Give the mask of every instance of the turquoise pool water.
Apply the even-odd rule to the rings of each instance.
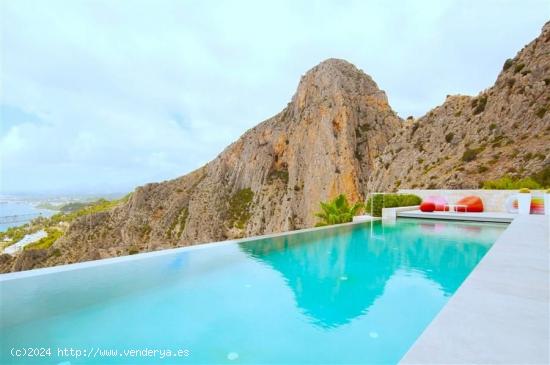
[[[481,259],[506,226],[497,224],[398,219],[394,224],[370,223],[332,228],[265,239],[133,257],[129,259],[17,278],[7,275],[0,277],[1,364],[239,364],[315,364],[319,363],[396,364]],[[22,350],[30,351],[38,356],[22,356]]]

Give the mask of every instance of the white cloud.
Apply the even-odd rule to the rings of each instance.
[[[25,191],[75,189],[129,189],[138,184],[177,176],[190,171],[212,158],[247,129],[279,111],[286,105],[297,85],[300,75],[327,57],[346,58],[370,74],[387,93],[394,108],[403,116],[420,115],[441,102],[449,93],[476,93],[493,82],[503,62],[538,34],[550,11],[547,1],[516,2],[432,1],[160,1],[51,1],[3,0],[0,5],[2,26],[1,104],[33,118],[15,121],[9,120],[15,113],[2,114],[3,131],[0,135],[2,164],[2,190]]]

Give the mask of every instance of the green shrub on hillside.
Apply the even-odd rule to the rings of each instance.
[[[548,111],[549,107],[548,105],[541,107],[537,110],[535,114],[540,118],[543,118],[547,111]]]
[[[504,190],[509,189],[513,190],[522,188],[541,189],[550,187],[550,165],[547,165],[537,172],[530,175],[530,176],[523,178],[516,178],[508,175],[498,179],[486,181],[482,184],[483,189],[489,189]]]
[[[379,217],[382,215],[382,208],[387,208],[419,205],[423,199],[413,194],[376,194],[370,196],[366,204],[365,212],[374,216]]]
[[[186,223],[188,216],[189,213],[188,206],[183,206],[178,214],[172,222],[167,232],[167,234],[168,238],[172,238],[172,237],[174,233],[177,238],[180,238],[182,234],[185,229]]]
[[[119,205],[123,203],[128,200],[129,194],[121,199],[113,200],[100,199],[94,202],[86,204],[86,205],[79,209],[68,213],[58,213],[50,217],[49,221],[48,226],[52,226],[57,224],[61,222],[71,222],[77,218],[85,215],[102,212],[106,211]]]
[[[488,95],[483,95],[479,97],[472,100],[472,107],[474,108],[473,113],[475,115],[482,113],[485,109],[488,97],[486,96]]]
[[[505,71],[510,68],[513,64],[513,60],[509,58],[509,59],[506,60],[503,66],[503,71]]]
[[[71,202],[73,203],[68,203],[61,206],[58,210],[63,213],[68,213],[76,211],[85,208],[91,204],[92,203],[80,202]]]
[[[525,64],[521,63],[519,64],[517,64],[514,69],[514,73],[517,73],[521,71],[525,66]]]
[[[46,228],[47,236],[42,238],[39,240],[24,247],[24,250],[39,249],[46,249],[48,248],[56,242],[63,234],[61,230],[53,228]]]
[[[30,224],[23,224],[25,225],[14,227],[10,227],[4,232],[0,232],[0,240],[3,241],[7,238],[8,239],[10,239],[10,244],[16,243],[20,240],[26,235],[33,232],[31,230]]]
[[[546,188],[550,187],[550,165],[546,165],[544,168],[533,174],[530,177],[542,186]]]
[[[464,152],[461,159],[465,162],[469,162],[474,160],[478,157],[477,156],[481,151],[481,149],[479,148],[475,149],[471,149],[467,148]]]
[[[253,199],[254,193],[250,188],[246,188],[238,191],[232,195],[229,201],[228,215],[229,219],[229,227],[235,227],[240,229],[244,229],[251,215],[249,211],[250,205]]]
[[[287,169],[283,169],[281,170],[274,170],[269,173],[267,178],[269,182],[272,182],[276,180],[280,180],[286,184],[288,184],[289,178],[288,170]]]
[[[479,165],[477,169],[478,171],[478,173],[483,173],[489,170],[489,168],[483,165]]]
[[[523,188],[523,187],[533,189],[540,189],[541,185],[531,178],[529,177],[521,179],[515,179],[509,176],[506,176],[501,178],[493,180],[490,180],[483,182],[483,189],[506,190],[513,190]]]

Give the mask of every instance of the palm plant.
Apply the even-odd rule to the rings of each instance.
[[[360,201],[350,206],[350,205],[345,195],[341,194],[331,201],[327,202],[321,202],[321,211],[315,214],[315,216],[321,219],[316,225],[316,227],[338,224],[349,222],[351,222],[354,216],[363,209],[364,205]]]

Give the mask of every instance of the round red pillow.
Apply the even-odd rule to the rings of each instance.
[[[420,206],[420,210],[423,212],[433,212],[435,209],[435,203],[431,201],[423,201]]]
[[[477,196],[466,196],[458,201],[456,204],[459,205],[456,209],[457,211],[462,212],[482,212],[484,211],[484,207],[483,202],[481,198]]]

